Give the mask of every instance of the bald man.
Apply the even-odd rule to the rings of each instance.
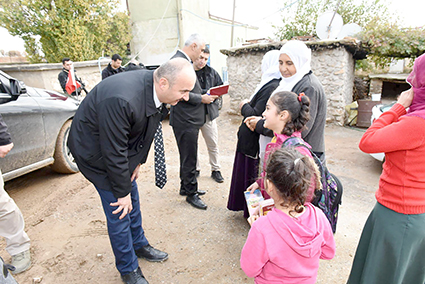
[[[187,60],[176,58],[165,63],[154,71],[148,70],[142,70],[117,74],[101,82],[88,94],[79,107],[73,120],[68,141],[68,145],[82,174],[93,184],[99,193],[107,220],[108,232],[111,244],[116,260],[116,266],[124,283],[141,284],[148,283],[144,277],[138,263],[137,257],[143,257],[149,261],[160,262],[168,259],[168,254],[150,246],[144,234],[138,191],[136,180],[138,176],[140,165],[145,162],[155,134],[161,120],[167,113],[167,108],[163,106],[164,102],[175,106],[179,101],[188,100],[189,92],[195,86],[196,76],[192,66]]]

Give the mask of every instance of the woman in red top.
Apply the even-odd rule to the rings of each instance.
[[[381,115],[366,132],[362,138],[359,145],[360,149],[367,153],[385,152],[385,161],[379,183],[379,188],[376,194],[377,203],[370,215],[364,227],[354,260],[348,283],[352,284],[363,283],[383,284],[402,283],[425,284],[425,115],[425,54],[416,59],[413,70],[407,79],[413,88],[402,93],[391,110]]]

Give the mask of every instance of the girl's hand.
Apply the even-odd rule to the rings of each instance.
[[[245,119],[244,122],[249,129],[254,132],[258,121],[262,119],[262,117],[258,116],[250,116]]]
[[[247,220],[248,222],[252,227],[252,224],[261,216],[255,215],[250,216]]]
[[[398,98],[397,103],[401,104],[402,105],[406,108],[407,108],[411,105],[414,95],[413,89],[412,88],[406,91],[402,92]]]
[[[255,190],[259,188],[259,186],[257,182],[254,182],[254,183],[250,185],[247,189],[247,191],[250,191],[250,193],[254,193]]]

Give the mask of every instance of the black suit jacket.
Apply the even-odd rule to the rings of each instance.
[[[100,82],[87,96],[82,102],[75,115],[71,128],[68,141],[68,145],[83,175],[97,187],[101,189],[112,191],[116,198],[125,197],[131,190],[131,176],[137,165],[145,162],[157,128],[163,115],[156,107],[153,97],[153,71],[147,70],[141,70],[125,73],[120,73]]]
[[[200,70],[196,71],[197,78],[199,82],[202,89],[202,94],[205,94],[210,88],[222,85],[223,83],[220,76],[217,71],[207,65]],[[206,110],[208,116],[211,121],[219,116],[219,104],[217,98],[213,103],[209,104],[205,104]]]
[[[205,122],[205,108],[201,98],[202,89],[197,79],[194,87],[189,94],[189,100],[179,102],[176,106],[171,106],[170,117],[170,125],[178,128],[195,127],[200,128]],[[181,51],[177,51],[175,55],[171,58],[182,58],[189,60]]]

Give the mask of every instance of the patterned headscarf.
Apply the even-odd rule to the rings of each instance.
[[[413,88],[414,95],[412,103],[410,107],[407,115],[412,116],[417,116],[425,119],[425,54],[420,55],[415,61],[413,69],[406,80]]]

